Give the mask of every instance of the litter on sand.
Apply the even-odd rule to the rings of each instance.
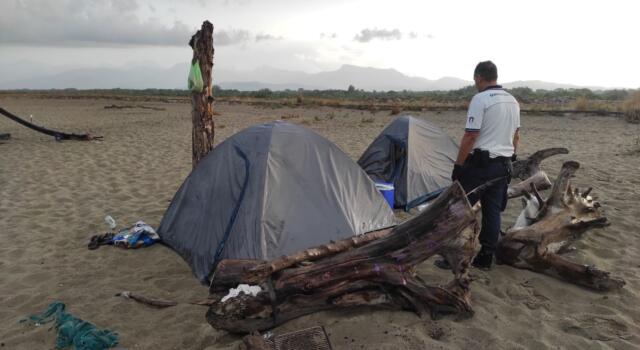
[[[102,245],[113,245],[124,248],[133,249],[149,246],[160,240],[160,237],[152,227],[142,221],[138,221],[133,225],[127,228],[121,230],[115,233],[111,232],[99,235],[92,236],[88,245],[88,249],[96,249]]]
[[[242,293],[253,296],[255,296],[260,292],[262,291],[261,287],[256,285],[254,286],[246,284],[239,284],[237,288],[231,288],[229,289],[229,293],[221,299],[221,302],[225,303],[224,302],[229,299],[236,297]]]
[[[118,344],[118,340],[117,333],[106,329],[102,330],[90,323],[75,317],[64,311],[66,305],[61,302],[53,302],[41,313],[28,316],[20,322],[30,322],[37,326],[55,321],[55,327],[57,334],[55,349],[65,349],[69,347],[76,350],[101,350],[111,348]]]

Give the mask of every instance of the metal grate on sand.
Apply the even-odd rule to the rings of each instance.
[[[314,327],[275,336],[272,340],[275,346],[275,350],[333,350],[323,326],[314,326]]]

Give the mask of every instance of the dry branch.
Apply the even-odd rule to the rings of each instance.
[[[545,159],[558,154],[567,154],[570,152],[565,148],[548,148],[536,152],[525,159],[519,160],[513,163],[513,171],[512,178],[523,180],[520,182],[509,186],[507,195],[509,199],[519,197],[533,185],[535,185],[538,190],[545,190],[551,187],[551,183],[546,173],[540,169],[540,163]]]
[[[509,199],[515,198],[520,196],[531,188],[532,184],[538,189],[543,190],[547,189],[551,187],[551,183],[547,176],[545,172],[540,170],[536,173],[527,179],[516,184],[508,186],[507,194]]]
[[[567,154],[569,153],[568,149],[564,148],[549,148],[542,150],[538,151],[523,160],[518,160],[513,163],[513,179],[518,178],[522,180],[526,180],[531,177],[535,175],[541,171],[539,167],[541,162],[545,159],[555,155],[562,154]]]
[[[8,118],[14,121],[35,131],[51,136],[55,137],[56,140],[71,140],[88,141],[92,140],[101,139],[103,136],[93,136],[89,133],[85,134],[80,134],[66,133],[49,129],[36,125],[25,120],[9,112],[2,108],[0,108],[0,114],[4,115]]]
[[[138,294],[127,291],[122,291],[124,292],[117,293],[116,296],[121,296],[125,298],[125,299],[129,299],[154,307],[162,308],[174,306],[178,304],[176,301],[160,299],[149,298]]]

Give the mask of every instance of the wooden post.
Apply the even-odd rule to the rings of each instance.
[[[193,125],[192,138],[192,154],[193,168],[201,161],[213,147],[214,132],[213,109],[212,82],[212,71],[214,50],[213,47],[213,25],[208,21],[204,21],[201,28],[192,37],[189,43],[193,50],[192,64],[198,59],[203,81],[203,88],[202,92],[192,92],[192,121]]]

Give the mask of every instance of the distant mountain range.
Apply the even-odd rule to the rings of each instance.
[[[310,73],[277,69],[265,66],[249,71],[237,71],[220,69],[214,65],[213,76],[214,84],[226,89],[235,89],[248,91],[268,88],[272,90],[299,89],[337,89],[346,90],[350,84],[358,89],[383,91],[394,90],[428,91],[441,90],[453,90],[472,85],[472,81],[449,77],[431,80],[425,78],[408,76],[394,69],[384,69],[346,65],[336,70],[316,73]],[[62,89],[66,88],[87,89],[109,89],[113,88],[134,89],[156,88],[161,89],[186,89],[186,82],[189,67],[187,63],[175,65],[166,69],[142,67],[122,68],[84,68],[59,71],[29,62],[18,62],[0,65],[0,89]],[[527,86],[533,89],[581,88],[580,86],[536,81],[518,81],[504,84],[507,88]],[[603,89],[598,87],[586,87],[593,90]]]

